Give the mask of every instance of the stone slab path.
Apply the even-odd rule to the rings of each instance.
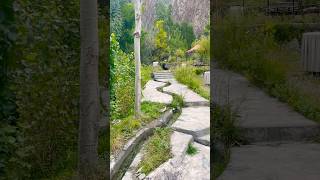
[[[210,115],[209,117],[210,111],[210,107],[204,106],[199,106],[197,107],[192,107],[182,108],[182,110],[181,114],[176,121],[172,124],[172,128],[177,131],[188,134],[191,134],[195,139],[198,143],[200,138],[201,139],[200,143],[209,144],[210,144]]]
[[[320,179],[320,174],[314,171],[320,168],[320,161],[318,160],[311,162],[313,158],[318,159],[320,155],[320,144],[310,144],[307,141],[315,137],[319,132],[319,125],[296,112],[286,104],[278,101],[277,99],[269,96],[260,89],[250,84],[246,78],[238,74],[232,72],[214,68],[213,73],[213,101],[220,105],[231,104],[234,110],[240,115],[237,125],[243,130],[244,136],[251,144],[232,148],[230,162],[223,174],[219,178],[219,180],[235,180],[246,179],[250,180],[303,179],[315,179]],[[305,165],[309,163],[313,166]]]
[[[171,85],[167,87],[163,88],[163,91],[176,94],[182,96],[186,104],[191,104],[188,106],[201,105],[208,105],[209,103],[209,101],[191,90],[185,85],[181,84],[174,80],[170,80]],[[163,79],[162,81],[164,81]]]
[[[159,102],[162,99],[154,96],[161,96],[165,97],[163,94],[167,95],[172,93],[182,95],[184,98],[184,102],[191,102],[190,107],[184,107],[181,114],[176,121],[172,125],[173,133],[171,136],[171,150],[173,157],[146,176],[135,171],[137,168],[142,156],[143,150],[134,159],[122,180],[145,179],[163,180],[167,179],[182,180],[188,179],[193,180],[193,179],[210,180],[210,146],[209,148],[210,140],[210,110],[209,106],[203,106],[203,104],[208,104],[208,100],[193,92],[184,85],[177,82],[169,72],[165,72],[165,75],[161,74],[156,75],[159,79],[155,78],[155,81],[149,81],[144,90],[144,99],[155,102]],[[194,155],[188,155],[187,150],[190,143],[191,145],[197,149],[197,153]],[[159,92],[155,92],[157,88],[163,85],[169,81],[170,86],[163,88],[164,93]]]
[[[224,172],[222,176],[219,177],[219,180],[294,180],[320,180],[320,148],[319,144],[299,143],[292,143],[290,144],[268,145],[250,145],[233,148],[231,154],[231,160],[228,167]]]
[[[169,104],[171,103],[173,98],[169,95],[158,91],[157,88],[159,88],[163,86],[165,86],[166,83],[154,81],[155,80],[151,80],[146,83],[145,87],[142,92],[142,101],[148,101],[160,103]]]

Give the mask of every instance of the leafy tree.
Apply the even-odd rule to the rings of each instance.
[[[132,3],[126,3],[121,7],[122,21],[122,31],[120,35],[119,33],[119,41],[120,47],[124,52],[128,53],[133,51],[133,36],[132,36],[134,28],[134,20],[135,22],[134,13],[134,4]]]
[[[186,41],[183,37],[181,33],[180,29],[176,28],[177,29],[172,30],[169,37],[168,43],[170,47],[170,48],[173,52],[178,49],[181,49],[186,50],[188,46]]]
[[[142,63],[147,64],[151,64],[152,60],[153,62],[153,57],[154,51],[156,47],[155,46],[154,39],[152,38],[155,38],[148,33],[149,32],[142,31],[141,42],[141,57]]]
[[[162,20],[158,20],[155,25],[156,25],[157,32],[155,38],[155,45],[157,49],[158,53],[159,61],[162,60],[165,55],[166,53],[167,55],[168,50],[167,37],[167,33],[164,29],[164,21]]]
[[[195,51],[199,54],[201,59],[199,60],[204,61],[207,63],[209,63],[210,55],[210,36],[202,36],[199,40],[194,43],[194,45],[197,44],[199,45],[199,48]]]
[[[110,72],[111,92],[110,96],[111,104],[111,120],[115,120],[123,118],[133,113],[134,105],[134,83],[135,77],[134,79],[135,74],[134,65],[133,54],[127,54],[123,52],[120,48],[119,44],[116,39],[116,37],[113,33],[110,38],[110,47],[111,51],[110,60]]]
[[[192,43],[196,38],[193,30],[193,27],[189,24],[185,22],[182,22],[179,26],[183,39],[185,39],[188,47],[189,48],[191,47]]]
[[[156,16],[155,21],[162,20],[166,23],[164,23],[164,27],[167,32],[170,32],[170,30],[174,23],[173,24],[172,15],[172,6],[167,3],[163,1],[158,1],[156,4]]]
[[[177,49],[175,52],[176,59],[177,61],[179,57],[180,59],[184,57],[185,55],[185,51],[181,49]]]

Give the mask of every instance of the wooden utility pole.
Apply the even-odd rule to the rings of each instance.
[[[79,179],[93,179],[96,173],[98,166],[98,154],[97,149],[98,143],[99,117],[100,113],[99,102],[99,85],[98,68],[99,54],[98,31],[98,12],[97,1],[87,0],[80,0],[80,22],[81,44],[80,71],[80,112],[79,135],[79,158],[78,165]]]
[[[138,118],[140,117],[141,113],[141,75],[140,68],[141,64],[140,55],[140,46],[141,26],[141,0],[135,0],[135,22],[134,41],[134,46],[135,66],[135,117]]]

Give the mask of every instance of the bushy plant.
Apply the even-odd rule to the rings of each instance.
[[[182,59],[184,56],[185,58],[185,51],[179,48],[179,50],[178,48],[175,52],[176,61],[179,59],[177,58]]]
[[[307,118],[319,121],[320,120],[319,113],[320,112],[319,105],[313,100],[312,95],[304,93],[301,88],[291,85],[289,79],[290,74],[293,71],[297,71],[297,69],[292,68],[292,59],[297,56],[295,52],[286,50],[280,46],[282,44],[300,36],[301,32],[299,28],[295,29],[286,25],[277,25],[276,21],[268,20],[260,27],[251,27],[247,25],[253,21],[257,21],[257,18],[244,16],[238,24],[227,18],[224,19],[217,24],[214,29],[215,30],[213,54],[215,58],[221,66],[243,74],[252,82],[256,85],[263,88],[271,95],[276,97],[280,100],[287,103],[297,111],[306,116]]]
[[[210,97],[209,91],[206,90],[203,85],[203,81],[196,73],[196,68],[191,67],[187,66],[188,67],[181,67],[176,69],[174,73],[177,80],[179,82],[186,85],[192,90],[204,97],[204,98],[209,99]]]
[[[202,36],[199,40],[193,43],[193,45],[199,45],[199,49],[196,50],[196,51],[200,56],[201,58],[200,59],[201,61],[207,63],[207,65],[210,61],[210,36]]]
[[[128,116],[133,111],[134,105],[134,97],[135,67],[133,54],[127,54],[123,52],[120,48],[119,44],[116,39],[116,35],[112,34],[110,39],[111,45],[111,61],[110,65],[111,75],[111,119],[113,120],[122,118]]]
[[[18,128],[19,132],[16,137],[17,145],[9,162],[6,167],[6,171],[9,177],[21,179],[26,178],[34,179],[48,177],[60,170],[64,168],[66,164],[62,163],[67,151],[75,151],[77,134],[79,87],[78,85],[80,41],[79,30],[79,3],[74,1],[65,2],[58,5],[54,2],[46,2],[40,1],[32,2],[23,0],[15,3],[18,38],[14,47],[15,51],[14,58],[19,59],[12,77],[14,85],[12,87],[16,94],[17,113],[19,113]]]

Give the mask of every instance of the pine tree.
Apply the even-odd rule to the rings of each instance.
[[[122,1],[120,0],[112,0],[110,3],[110,11],[111,29],[111,33],[117,34],[115,35],[118,37],[120,37],[122,29],[122,20],[121,11],[121,7],[120,5]]]

